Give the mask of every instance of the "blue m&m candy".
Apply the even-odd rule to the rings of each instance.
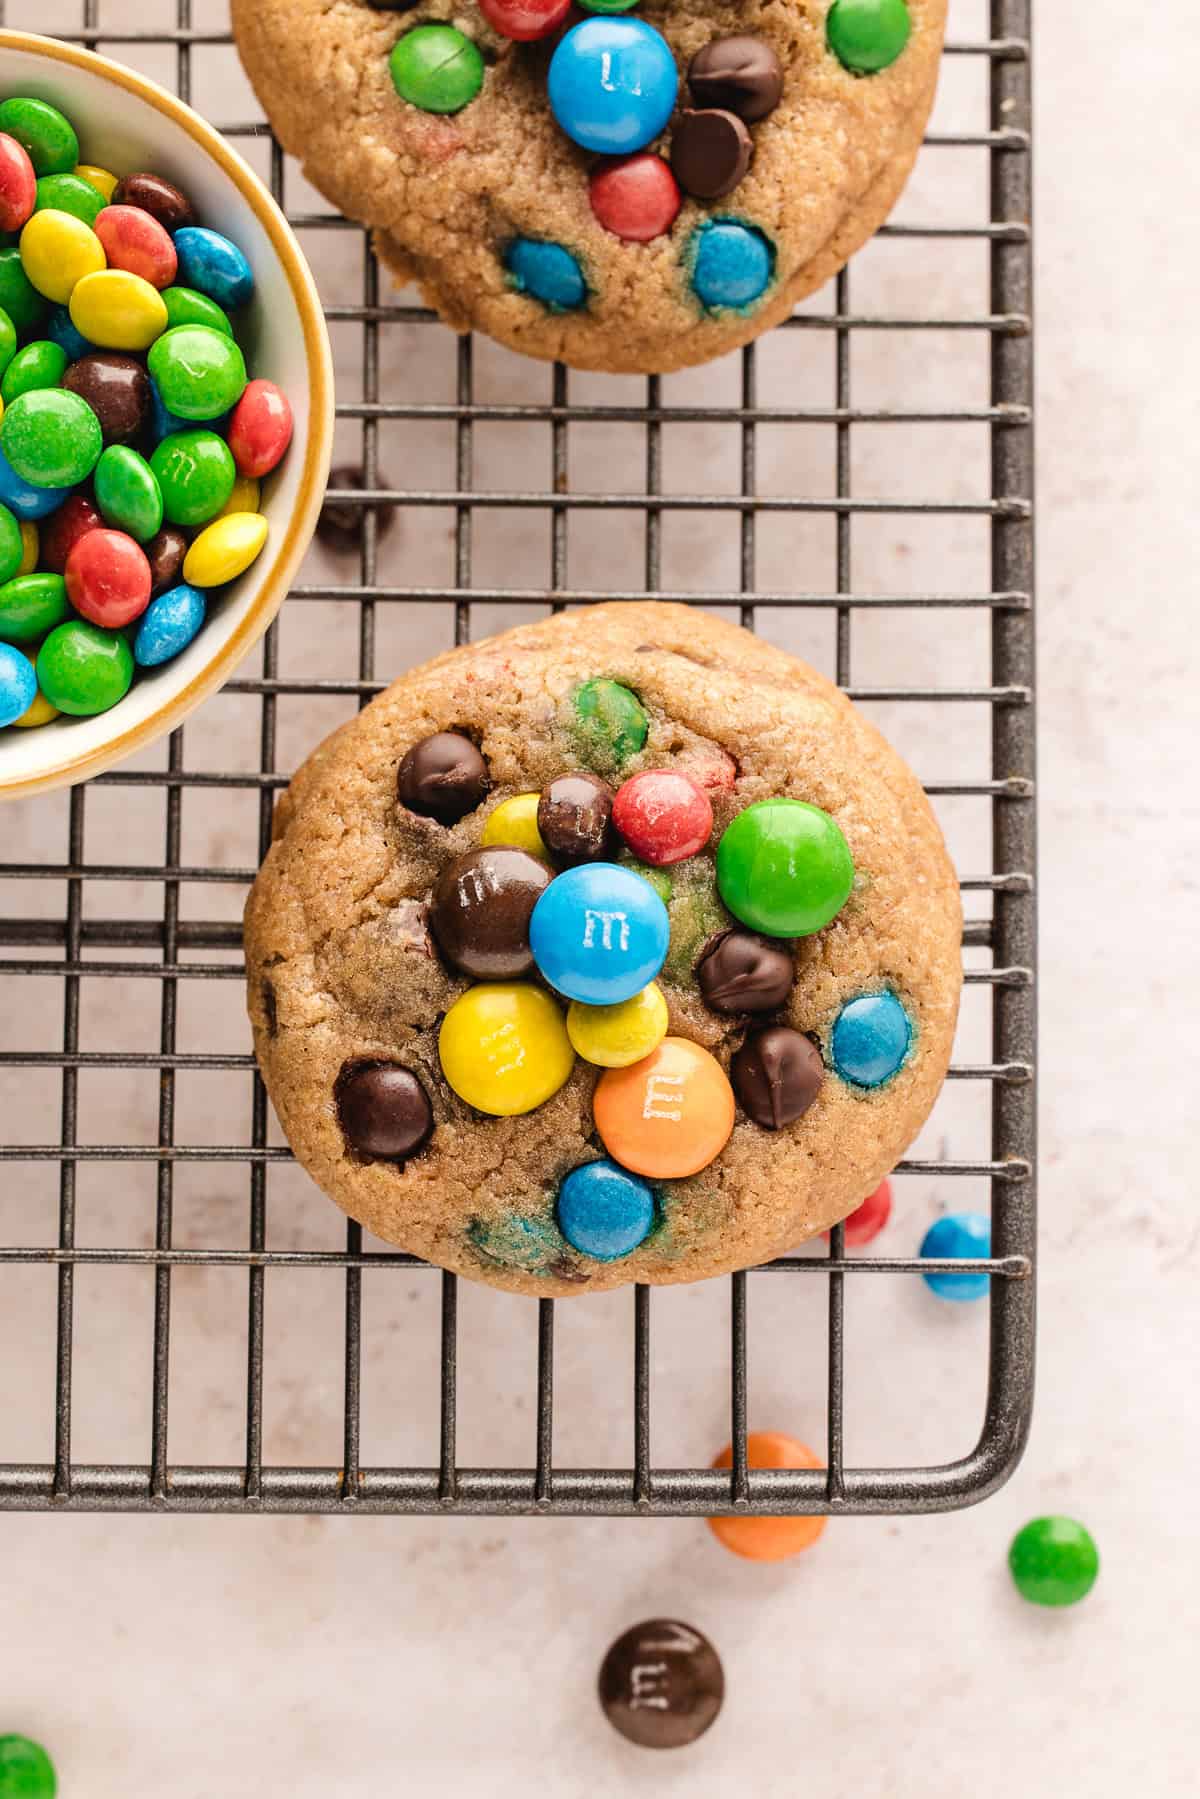
[[[907,1057],[912,1039],[912,1025],[908,1013],[894,993],[884,992],[860,996],[844,1006],[833,1027],[830,1044],[832,1063],[838,1075],[852,1085],[868,1089],[880,1087],[895,1076]]]
[[[711,309],[744,307],[759,299],[771,281],[774,265],[774,250],[761,230],[734,220],[708,220],[699,227],[692,241],[692,287],[702,305]]]
[[[919,1252],[923,1259],[939,1260],[958,1259],[983,1259],[991,1256],[991,1222],[985,1215],[968,1213],[947,1215],[937,1220],[924,1235]],[[980,1272],[955,1273],[947,1272],[930,1272],[922,1275],[928,1286],[941,1298],[958,1302],[970,1302],[986,1297],[989,1289],[990,1275]]]
[[[33,485],[18,474],[0,448],[0,502],[21,520],[39,520],[57,509],[67,499],[69,490],[61,488],[47,488]]]
[[[188,226],[175,233],[174,244],[178,259],[177,284],[192,288],[207,296],[228,312],[248,302],[254,292],[254,280],[249,262],[238,246],[221,234],[203,227]]]
[[[553,880],[539,898],[530,920],[530,944],[538,968],[549,984],[570,999],[590,1005],[612,1005],[631,998],[655,978],[662,966],[669,944],[670,928],[666,906],[648,883],[630,869],[607,862],[574,867]]]
[[[67,306],[57,306],[51,311],[45,326],[46,337],[60,346],[67,354],[70,361],[75,362],[93,351],[94,347],[78,330],[71,319]]]
[[[654,1224],[655,1206],[653,1189],[643,1180],[605,1159],[574,1168],[563,1182],[558,1195],[557,1215],[560,1232],[577,1251],[594,1259],[608,1261],[627,1256],[644,1241]]]
[[[504,254],[504,264],[517,290],[528,293],[554,311],[568,311],[579,308],[587,298],[587,288],[578,259],[559,243],[519,236],[509,244]]]
[[[555,119],[566,134],[585,149],[609,155],[623,155],[641,149],[662,133],[674,108],[679,79],[673,55],[663,35],[640,19],[607,16],[588,19],[568,30],[553,54],[548,75],[548,97]]]
[[[197,635],[206,620],[206,599],[201,591],[185,583],[181,583],[152,601],[141,617],[133,646],[135,663],[143,667],[157,666],[177,656]]]
[[[8,644],[0,643],[0,728],[14,724],[29,710],[37,696],[38,689],[34,666],[27,656]]]

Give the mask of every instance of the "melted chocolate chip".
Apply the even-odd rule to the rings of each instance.
[[[445,825],[453,824],[479,805],[490,788],[487,766],[480,752],[470,740],[458,733],[438,732],[418,742],[403,756],[398,775],[398,791],[401,804],[419,815],[433,818]]]
[[[535,903],[551,881],[551,874],[543,862],[516,848],[495,846],[477,849],[449,861],[441,871],[433,891],[429,920],[435,937],[447,959],[464,972],[480,980],[513,979],[528,972],[534,965],[529,942],[529,922]]]
[[[671,169],[684,191],[698,198],[715,199],[731,193],[745,176],[753,156],[753,143],[747,126],[734,112],[710,109],[684,112],[674,128],[670,148]]]
[[[698,107],[721,109],[735,114],[748,123],[764,118],[778,106],[782,91],[782,72],[778,56],[764,39],[749,35],[737,35],[714,40],[700,50],[688,66],[687,81],[692,97]]]
[[[346,1063],[336,1083],[335,1096],[340,1124],[350,1148],[372,1159],[399,1161],[405,1159],[424,1144],[434,1130],[433,1112],[423,1086],[413,1073],[400,1065],[380,1062]]]
[[[350,502],[333,502],[326,500],[320,513],[316,530],[318,539],[330,549],[341,552],[354,552],[361,548],[366,517],[371,512],[377,519],[376,541],[381,541],[394,524],[397,508],[394,504],[381,504],[376,506],[356,505]],[[363,490],[367,484],[362,466],[342,465],[331,470],[328,482],[329,488],[336,490]],[[389,483],[380,475],[379,485],[386,488]]]
[[[586,771],[559,776],[542,792],[537,815],[539,833],[550,854],[560,866],[569,867],[606,859],[613,850],[612,815],[613,793],[604,781]]]
[[[786,1001],[794,978],[793,957],[780,944],[745,930],[730,929],[710,940],[703,952],[696,970],[697,979],[705,1002],[712,1010],[722,1013],[773,1011]]]
[[[777,1025],[752,1033],[731,1060],[731,1076],[736,1096],[750,1119],[764,1128],[777,1131],[803,1117],[817,1097],[824,1079],[824,1068],[819,1051],[808,1037],[789,1027]]]
[[[695,1741],[713,1724],[725,1698],[722,1664],[713,1646],[700,1632],[676,1620],[654,1619],[642,1623],[625,1632],[610,1648],[600,1668],[598,1687],[600,1703],[610,1723],[625,1737],[642,1747],[660,1749],[682,1747]]]

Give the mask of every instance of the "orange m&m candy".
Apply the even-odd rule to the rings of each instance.
[[[711,1530],[725,1548],[747,1559],[764,1562],[782,1561],[798,1554],[815,1543],[825,1529],[826,1516],[780,1516],[776,1517],[715,1517],[708,1520]],[[751,1468],[778,1469],[821,1468],[825,1465],[807,1446],[781,1432],[750,1433],[747,1440],[748,1463]],[[732,1447],[727,1445],[714,1462],[714,1468],[732,1467]]]
[[[626,1067],[609,1069],[598,1082],[593,1101],[595,1125],[608,1152],[618,1163],[649,1178],[670,1179],[692,1175],[712,1163],[729,1139],[735,1119],[735,1103],[729,1080],[712,1054],[687,1039],[667,1036],[645,1059]]]

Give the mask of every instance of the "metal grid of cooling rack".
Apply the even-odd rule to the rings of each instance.
[[[960,226],[890,225],[888,235],[985,239],[990,260],[990,316],[915,320],[853,314],[850,271],[838,278],[833,312],[809,323],[836,333],[836,406],[760,405],[753,345],[742,353],[739,404],[665,409],[658,379],[647,379],[644,406],[571,405],[566,370],[555,369],[550,406],[486,406],[474,400],[472,341],[458,340],[456,403],[441,407],[380,395],[380,324],[432,316],[386,299],[368,253],[361,304],[329,307],[329,319],[361,328],[364,400],[338,409],[360,425],[365,490],[336,493],[337,500],[365,508],[358,584],[300,588],[298,597],[338,601],[359,611],[358,680],[290,681],[279,674],[279,622],[266,641],[262,676],[231,684],[261,703],[261,763],[255,775],[188,768],[179,731],[161,771],[109,773],[101,782],[161,787],[166,815],[161,867],[123,871],[162,884],[159,921],[85,918],[84,887],[93,876],[83,851],[87,788],[72,791],[64,860],[24,867],[0,863],[0,876],[64,882],[67,903],[61,918],[0,917],[0,976],[44,976],[63,984],[62,1050],[4,1052],[0,1065],[28,1069],[31,1081],[61,1083],[61,1142],[0,1148],[0,1167],[45,1160],[60,1165],[58,1244],[47,1248],[0,1247],[0,1263],[37,1263],[58,1269],[54,1462],[0,1465],[0,1509],[680,1514],[929,1511],[970,1503],[999,1486],[1021,1454],[1032,1400],[1035,1218],[1034,793],[1029,0],[991,0],[989,40],[948,44],[947,56],[985,59],[991,96],[986,130],[929,141],[985,148],[990,162],[990,209],[982,222]],[[954,1068],[951,1077],[990,1085],[991,1144],[976,1160],[902,1163],[905,1172],[989,1179],[993,1228],[992,1259],[964,1266],[991,1272],[988,1390],[982,1432],[971,1455],[943,1466],[893,1469],[847,1466],[844,1451],[844,1280],[920,1269],[915,1260],[846,1255],[839,1226],[824,1258],[788,1257],[731,1278],[732,1470],[656,1467],[651,1456],[651,1292],[635,1289],[630,1465],[602,1471],[554,1466],[554,1302],[539,1302],[535,1454],[528,1468],[461,1468],[456,1453],[457,1290],[454,1276],[441,1277],[440,1457],[437,1467],[365,1467],[360,1450],[363,1271],[424,1266],[404,1254],[364,1251],[360,1228],[350,1223],[344,1252],[267,1248],[267,1177],[287,1151],[269,1144],[267,1098],[248,1055],[177,1050],[178,982],[237,976],[235,965],[188,958],[240,946],[237,925],[180,918],[180,883],[206,875],[181,864],[181,803],[189,788],[257,787],[262,849],[277,788],[276,707],[284,694],[376,692],[375,625],[380,606],[451,605],[456,642],[469,637],[473,605],[571,603],[646,595],[737,607],[750,628],[759,608],[819,608],[836,615],[836,677],[856,698],[980,702],[991,711],[992,778],[930,787],[931,794],[976,794],[992,808],[993,873],[963,886],[991,893],[992,917],[968,925],[967,944],[991,953],[991,964],[966,973],[991,991],[992,1062]],[[990,592],[880,596],[856,592],[850,575],[853,522],[869,511],[954,512],[955,505],[854,499],[850,445],[856,424],[945,424],[968,420],[989,427],[992,495],[985,508],[992,536]],[[151,1451],[148,1465],[83,1465],[72,1458],[73,1305],[76,1267],[107,1262],[155,1269]],[[272,1268],[320,1268],[344,1286],[344,1428],[340,1467],[293,1468],[263,1461],[264,1295]],[[764,1471],[747,1468],[747,1322],[752,1285],[764,1273],[828,1281],[827,1470]],[[177,1466],[167,1457],[172,1271],[187,1264],[245,1269],[248,1288],[245,1453],[240,1466]],[[618,500],[644,517],[644,586],[624,593],[581,592],[567,577],[567,522],[573,509],[619,502],[569,491],[566,431],[573,421],[614,419],[644,426],[645,492]],[[990,618],[991,685],[967,689],[856,689],[851,680],[851,624],[862,607],[985,608]],[[857,332],[927,327],[985,331],[990,344],[991,392],[987,407],[883,413],[852,403],[850,350]],[[154,1248],[76,1247],[76,1170],[83,1160],[150,1159],[158,1171]],[[244,1250],[180,1249],[172,1245],[174,1171],[191,1160],[229,1160],[247,1167],[250,1228]],[[830,513],[837,520],[836,592],[762,591],[755,584],[755,519],[770,508]],[[455,578],[451,589],[380,585],[376,570],[378,518],[369,503],[452,507],[455,518]],[[740,517],[740,580],[730,592],[663,592],[660,553],[663,514],[685,507],[731,511]],[[551,509],[551,584],[541,589],[473,585],[471,514],[480,504]],[[158,1072],[158,1146],[79,1144],[77,1126],[80,1071],[111,1064]],[[117,1056],[80,1049],[80,983],[96,977],[156,979],[161,991],[159,1052]],[[836,496],[766,500],[756,493],[756,426],[788,422],[822,424],[836,433]],[[551,427],[553,469],[545,492],[480,494],[472,485],[472,423],[483,418],[533,419]],[[662,424],[716,419],[740,427],[741,493],[667,495],[662,487]],[[240,1070],[254,1083],[250,1141],[210,1147],[176,1142],[176,1087],[193,1068]],[[457,477],[451,490],[417,494],[379,486],[379,423],[434,415],[454,422]],[[123,32],[101,24],[98,0],[83,0],[80,28],[62,34],[120,56],[122,43],[174,47],[176,89],[190,98],[193,47],[230,43],[227,30],[196,30],[192,0],[173,0],[173,21]],[[89,960],[90,948],[157,951],[157,963]],[[284,159],[271,144],[271,183],[283,199]],[[233,138],[266,137],[260,122],[226,125]],[[293,221],[309,228],[349,226],[311,214]]]

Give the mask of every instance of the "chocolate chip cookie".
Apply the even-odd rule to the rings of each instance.
[[[457,330],[478,329],[527,354],[614,372],[663,372],[706,361],[751,340],[832,276],[884,220],[900,194],[922,139],[936,84],[948,0],[642,0],[581,0],[463,0],[232,0],[233,22],[243,62],[279,137],[334,205],[377,230],[378,249],[401,281],[416,281],[431,305]]]
[[[948,1066],[961,984],[959,887],[922,788],[885,741],[821,675],[739,628],[687,607],[644,602],[569,612],[451,652],[405,675],[314,752],[277,805],[275,840],[248,899],[245,928],[249,1007],[262,1074],[290,1144],[317,1184],[375,1234],[457,1272],[520,1292],[550,1296],[703,1278],[770,1258],[848,1215],[898,1161],[928,1115]]]

